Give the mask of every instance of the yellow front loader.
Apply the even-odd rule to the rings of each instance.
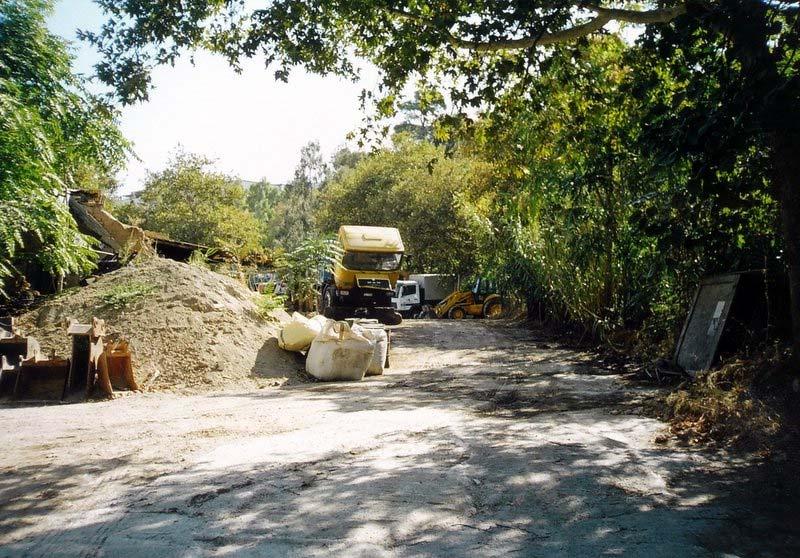
[[[463,319],[467,316],[491,319],[499,318],[503,311],[502,299],[496,292],[492,283],[484,279],[479,278],[471,290],[457,291],[452,293],[434,307],[434,313],[439,318]]]

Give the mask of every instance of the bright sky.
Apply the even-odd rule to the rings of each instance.
[[[375,70],[366,71],[361,82],[356,84],[332,77],[323,78],[296,69],[287,84],[274,81],[271,72],[258,60],[248,61],[242,74],[235,74],[221,58],[199,52],[194,65],[183,59],[174,67],[160,67],[153,75],[154,90],[148,102],[122,108],[121,129],[125,136],[134,142],[134,149],[141,161],[131,160],[120,178],[124,193],[139,189],[147,170],[159,170],[164,166],[171,152],[180,144],[185,150],[216,158],[218,169],[247,180],[257,180],[263,177],[274,183],[284,183],[289,180],[298,161],[300,148],[311,140],[319,140],[324,154],[328,156],[345,143],[346,134],[356,129],[362,119],[358,97],[363,87],[372,88],[378,79]],[[91,0],[59,0],[49,24],[52,31],[73,42],[76,56],[76,70],[90,76],[93,72],[92,67],[99,57],[92,47],[76,40],[76,29],[98,29],[104,20],[102,12]]]

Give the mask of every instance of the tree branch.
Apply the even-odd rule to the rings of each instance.
[[[449,42],[452,46],[477,52],[493,52],[505,50],[520,50],[535,47],[570,42],[600,30],[608,23],[612,21],[639,24],[667,23],[686,12],[686,4],[681,4],[674,7],[640,11],[628,9],[605,8],[592,4],[580,4],[579,7],[594,12],[595,16],[585,23],[557,31],[542,34],[535,37],[526,37],[515,39],[501,39],[489,41],[475,41],[461,38],[449,31],[445,31]],[[401,10],[389,8],[390,12],[399,17],[427,26],[433,26],[433,23],[423,18]]]
[[[624,9],[605,8],[594,5],[586,5],[585,8],[595,12],[599,15],[606,15],[612,20],[643,25],[661,23],[667,23],[685,13],[687,9],[685,4],[680,4],[674,7],[640,11],[636,10]]]

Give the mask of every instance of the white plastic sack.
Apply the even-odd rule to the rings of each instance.
[[[362,335],[363,330],[356,325],[352,330],[347,323],[327,320],[320,333],[313,341],[307,355],[306,364],[306,371],[316,378],[327,381],[348,380],[362,380],[374,353],[374,343]]]
[[[388,336],[385,330],[381,327],[363,327],[363,335],[374,342],[374,350],[373,355],[366,372],[366,376],[382,375],[388,351]]]
[[[319,321],[316,315],[313,319],[308,319],[300,313],[295,312],[292,316],[292,318],[281,330],[278,339],[278,343],[280,348],[290,351],[303,351],[308,349],[316,336],[321,332],[324,321],[324,317]]]

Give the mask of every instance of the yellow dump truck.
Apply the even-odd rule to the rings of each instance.
[[[398,229],[389,227],[356,226],[346,225],[340,227],[338,235],[339,252],[329,268],[322,272],[319,287],[319,312],[331,319],[342,319],[348,317],[364,317],[377,319],[384,324],[393,325],[401,323],[402,317],[394,308],[391,300],[394,296],[404,252],[404,246]]]

